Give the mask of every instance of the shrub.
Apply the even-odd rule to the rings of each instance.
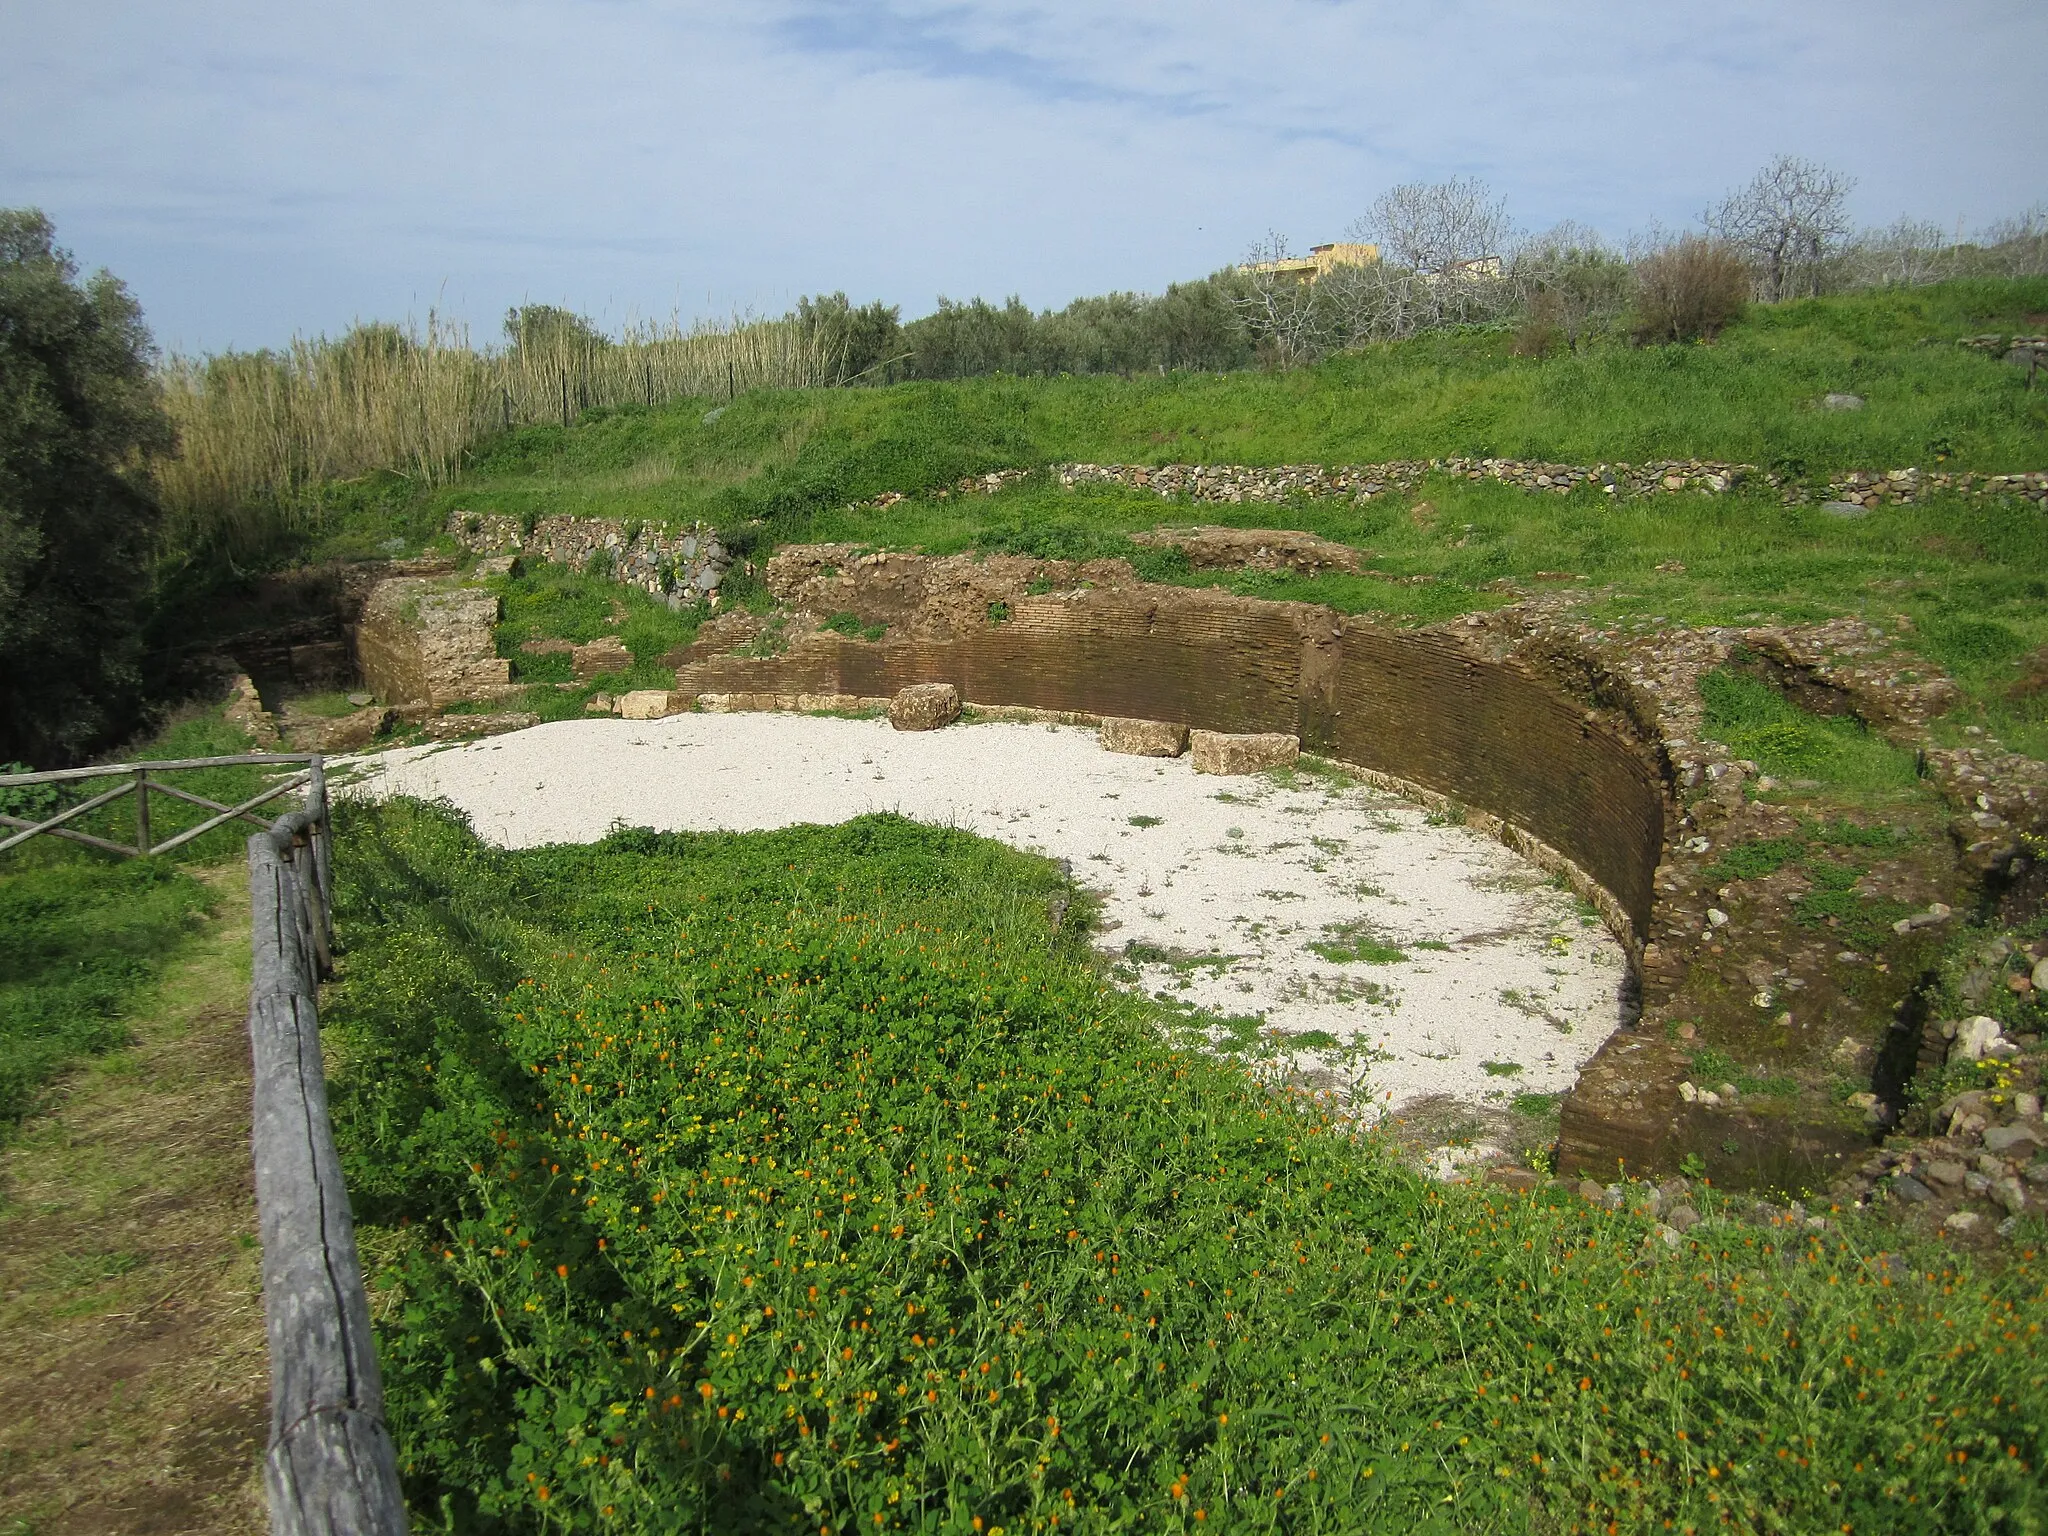
[[[1820,1236],[1709,1222],[1668,1255],[1640,1212],[1430,1184],[1319,1112],[1204,1054],[1170,1049],[1139,1001],[1107,991],[1046,922],[1046,900],[1068,888],[1049,862],[891,817],[753,836],[622,833],[593,849],[489,850],[432,807],[344,807],[340,900],[352,957],[326,1018],[338,1044],[337,1128],[370,1253],[381,1255],[379,1349],[410,1498],[457,1529],[596,1531],[1282,1529],[1322,1531],[1733,1528],[1963,1529],[1994,1503],[2022,1530],[2040,1513],[2041,1375],[2027,1347],[2042,1314],[2031,1255],[1986,1269],[1888,1232],[1883,1264],[1852,1216]],[[1261,1025],[1223,1021],[1246,1044]]]
[[[1745,312],[1751,287],[1751,273],[1739,254],[1724,244],[1698,237],[1685,237],[1644,257],[1636,265],[1634,283],[1634,333],[1638,342],[1674,342],[1712,337]]]

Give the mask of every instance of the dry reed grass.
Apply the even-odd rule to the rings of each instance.
[[[430,315],[424,330],[382,324],[357,326],[338,339],[296,340],[285,349],[170,358],[160,371],[164,401],[178,432],[179,450],[156,471],[174,542],[188,547],[215,539],[246,546],[313,516],[308,490],[326,481],[390,469],[432,486],[459,474],[469,449],[489,434],[516,426],[569,420],[592,407],[655,403],[689,395],[723,397],[757,387],[807,387],[830,382],[834,361],[806,329],[789,319],[683,327],[673,323],[629,330],[621,340],[549,333],[497,352],[474,348],[465,330]]]

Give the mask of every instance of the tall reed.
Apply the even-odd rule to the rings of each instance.
[[[169,358],[160,370],[164,401],[179,434],[178,451],[160,464],[157,475],[174,543],[187,547],[217,540],[244,547],[311,520],[313,486],[379,469],[393,470],[431,486],[458,475],[469,450],[486,435],[515,426],[569,420],[591,407],[657,403],[682,396],[721,396],[758,387],[807,387],[830,382],[834,360],[807,329],[788,319],[683,327],[675,323],[629,329],[621,340],[565,331],[533,333],[501,351],[473,348],[464,329],[430,315],[424,328],[360,324],[337,339],[296,340],[284,349]]]

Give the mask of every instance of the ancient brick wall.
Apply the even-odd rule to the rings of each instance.
[[[1514,662],[1483,658],[1447,632],[1386,630],[1309,605],[1267,602],[1200,590],[1142,586],[1013,599],[1009,619],[953,638],[859,641],[827,632],[808,634],[781,657],[689,654],[677,672],[682,692],[886,695],[912,683],[950,681],[970,703],[1182,722],[1199,730],[1296,733],[1306,749],[1419,785],[1514,824],[1572,860],[1610,892],[1638,935],[1646,929],[1665,826],[1666,794],[1647,753],[1630,739],[1624,722],[1572,699]]]

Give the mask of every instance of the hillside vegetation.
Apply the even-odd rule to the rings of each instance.
[[[1850,1222],[1819,1232],[1711,1219],[1674,1251],[1647,1241],[1652,1219],[1566,1197],[1436,1186],[1303,1103],[1164,1037],[1146,1001],[1109,989],[1047,908],[1066,883],[1048,862],[893,817],[751,835],[621,833],[594,847],[493,851],[445,811],[399,803],[349,812],[338,843],[347,970],[324,1015],[337,1056],[336,1118],[380,1298],[380,1348],[411,1499],[462,1529],[679,1530],[1417,1529],[2029,1529],[2044,1514],[2038,1468],[2048,1384],[2034,1344],[2048,1314],[2032,1249],[1993,1273]]]
[[[1747,462],[1813,481],[1852,467],[2035,469],[2048,464],[2048,390],[2029,390],[2024,372],[1954,343],[1959,336],[2015,327],[2048,306],[2048,280],[1972,282],[1759,307],[1712,346],[1606,347],[1537,360],[1513,356],[1506,335],[1474,331],[1385,344],[1291,373],[973,380],[874,389],[753,392],[722,410],[702,403],[590,413],[571,428],[529,428],[499,437],[455,485],[424,493],[392,479],[332,487],[324,550],[361,555],[431,544],[455,509],[717,523],[730,546],[758,557],[783,540],[845,540],[876,547],[1132,558],[1149,578],[1226,585],[1247,595],[1305,600],[1403,622],[1429,622],[1513,600],[1510,588],[1584,579],[1596,622],[1805,622],[1858,613],[1897,628],[1963,684],[1972,704],[1952,725],[1987,723],[2020,749],[2048,754],[2048,696],[2026,659],[2048,644],[2048,525],[2034,507],[1940,494],[1851,521],[1784,504],[1766,487],[1718,497],[1606,498],[1590,487],[1563,498],[1441,475],[1424,484],[1425,516],[1404,498],[1199,506],[1109,486],[1066,491],[1039,475],[995,496],[915,495],[879,510],[854,505],[884,493],[940,488],[969,473],[1059,462],[1347,463],[1477,453],[1588,463],[1694,457]],[[1369,551],[1374,575],[1193,574],[1126,538],[1163,521],[1300,527]],[[1862,411],[1821,411],[1818,397],[1840,389],[1864,395]]]
[[[1059,462],[1364,463],[1454,455],[1512,457],[1580,464],[1692,457],[1743,462],[1807,476],[1853,468],[2039,469],[2048,459],[2048,391],[2028,388],[2025,373],[1953,343],[1965,335],[2022,329],[2048,309],[2048,279],[1976,281],[1758,307],[1713,343],[1632,348],[1618,343],[1538,358],[1516,357],[1505,331],[1450,332],[1379,344],[1292,372],[973,379],[860,390],[755,390],[721,411],[713,399],[586,413],[575,426],[518,429],[482,447],[457,483],[413,499],[388,486],[334,492],[336,513],[363,502],[414,511],[430,526],[450,507],[730,522],[759,516],[796,529],[815,513],[887,491],[911,491],[984,470]],[[1861,411],[1821,411],[1817,403],[1828,392],[1857,392],[1869,401]]]

